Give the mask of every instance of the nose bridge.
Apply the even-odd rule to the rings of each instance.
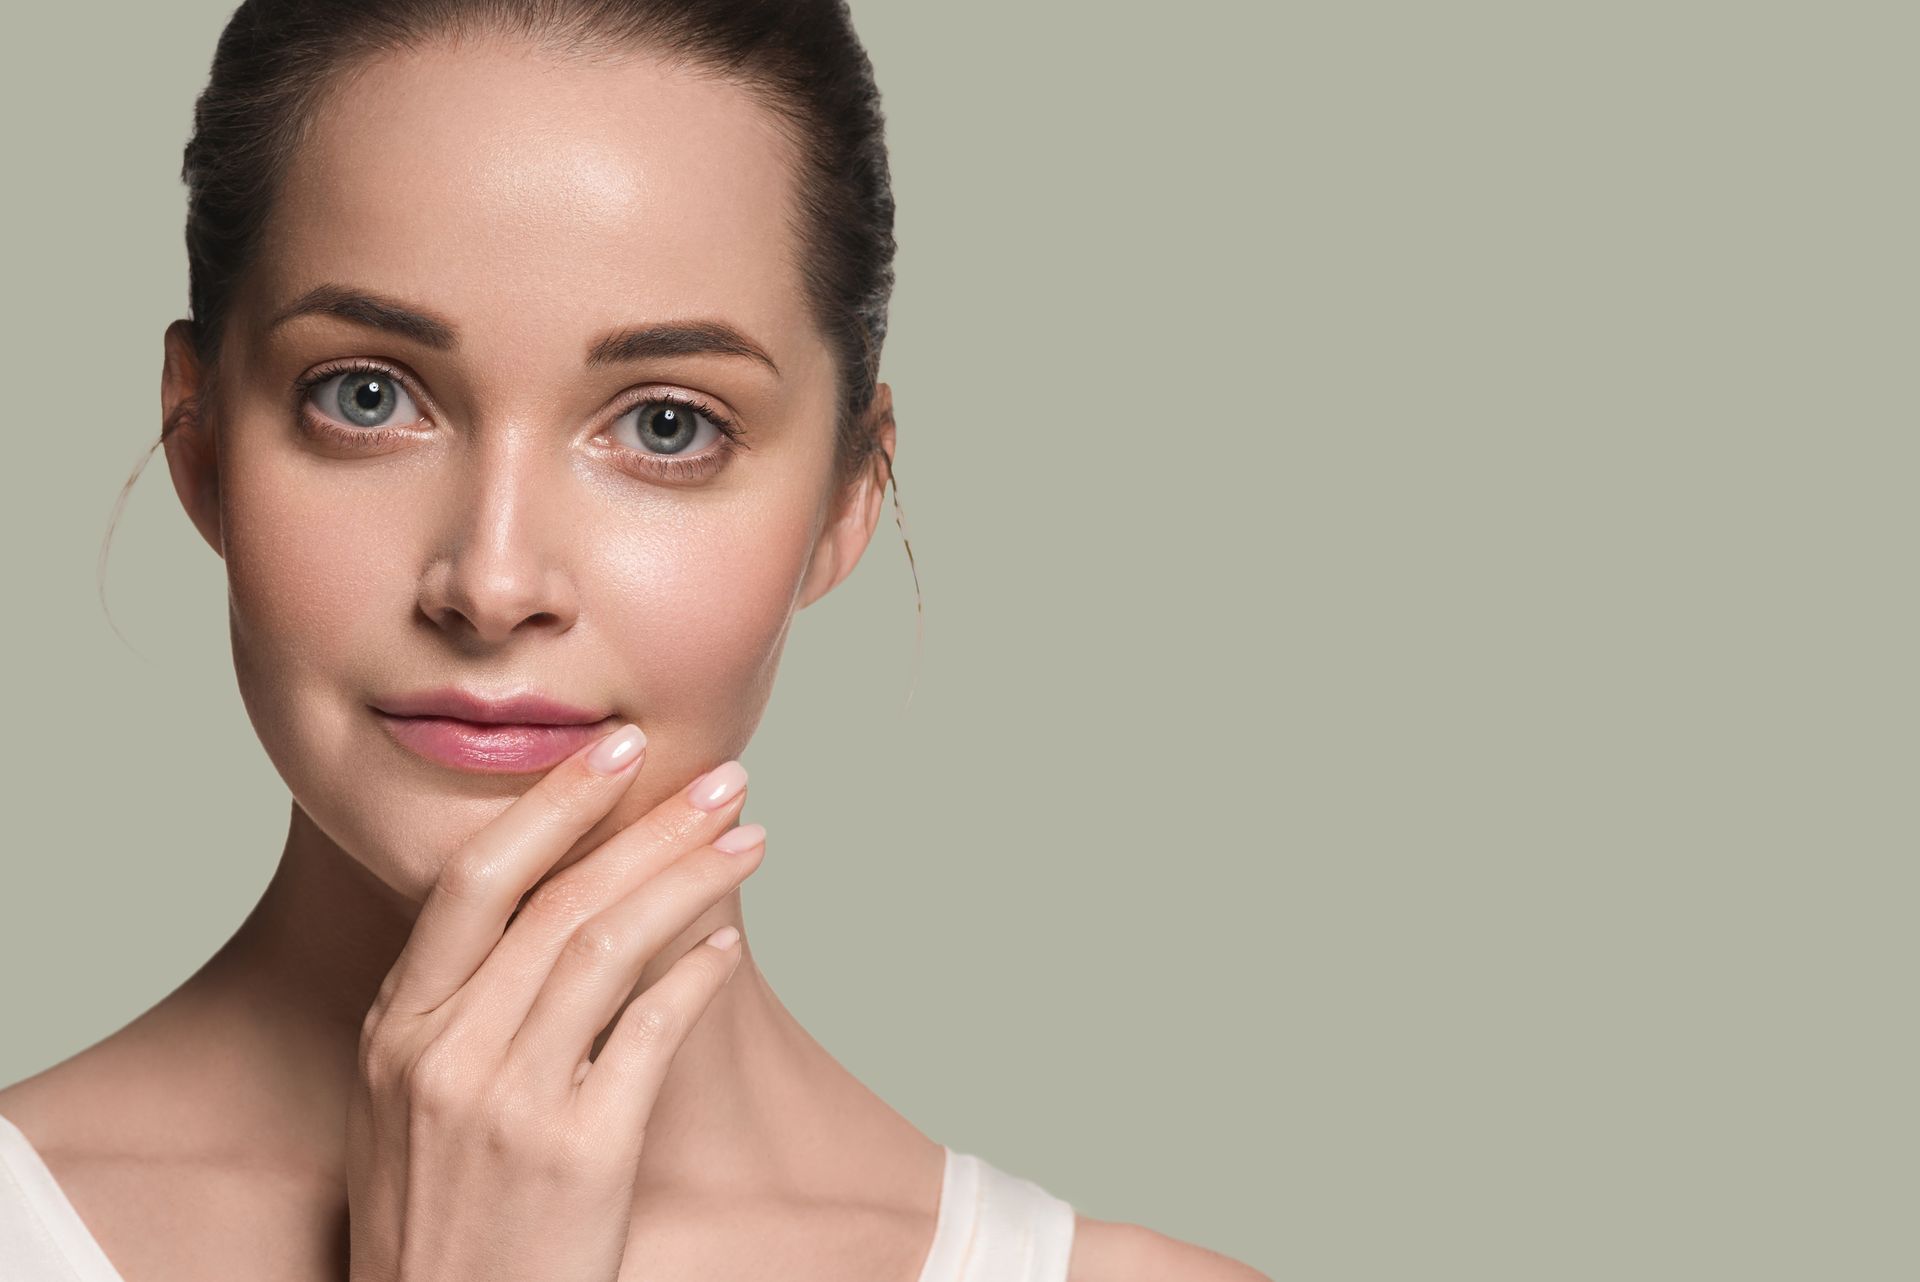
[[[527,623],[570,624],[573,614],[572,577],[566,558],[564,461],[542,442],[543,434],[533,430],[482,431],[470,435],[455,464],[455,482],[444,492],[447,509],[442,555],[423,585],[423,610],[444,628],[466,624],[482,639],[499,642]]]

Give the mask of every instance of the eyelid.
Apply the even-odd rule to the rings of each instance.
[[[632,394],[622,398],[625,402],[613,417],[614,423],[640,406],[659,403],[671,403],[695,411],[708,419],[725,438],[739,442],[740,433],[734,418],[716,407],[710,399],[696,394],[658,384],[646,384],[631,390]]]
[[[432,399],[423,392],[411,374],[377,358],[342,358],[337,361],[322,363],[295,381],[296,395],[302,403],[309,398],[313,388],[343,373],[372,371],[386,374],[404,387],[419,407],[431,411]],[[613,416],[615,420],[642,405],[663,400],[681,404],[704,415],[728,438],[738,441],[740,434],[735,417],[719,409],[710,398],[677,389],[662,393],[662,384],[641,384],[616,398],[624,402]],[[383,429],[356,429],[364,433]]]
[[[411,374],[376,358],[343,358],[336,361],[325,362],[294,381],[295,410],[304,413],[311,409],[311,392],[317,387],[342,374],[357,372],[374,372],[386,375],[401,386],[422,412],[422,422],[432,422],[435,416],[432,398],[425,395]],[[372,440],[383,439],[398,433],[412,433],[413,424],[360,428],[343,424],[322,414],[323,421],[330,427],[353,436]]]
[[[701,482],[719,474],[733,460],[733,456],[750,448],[741,440],[739,431],[727,416],[713,409],[705,399],[677,389],[665,390],[656,385],[637,389],[624,406],[611,419],[607,427],[593,438],[615,459],[616,466],[655,481],[669,484]],[[719,440],[697,454],[658,454],[617,441],[618,428],[640,407],[665,403],[685,408],[714,427]]]
[[[732,454],[750,449],[733,416],[717,408],[709,398],[667,385],[649,383],[630,388],[616,398],[622,404],[594,439],[609,435],[611,428],[640,406],[665,402],[680,405],[707,419],[722,437],[719,444],[694,457],[652,454],[616,444],[608,445],[616,454],[645,460],[637,466],[659,478],[702,470],[718,470]],[[412,374],[383,359],[358,357],[324,362],[294,381],[295,412],[299,414],[320,413],[309,405],[312,389],[344,373],[371,372],[383,374],[400,384],[423,413],[419,422],[433,422],[437,416],[432,398],[424,393]],[[414,424],[355,428],[321,414],[324,430],[341,439],[363,444],[377,443],[415,434]]]

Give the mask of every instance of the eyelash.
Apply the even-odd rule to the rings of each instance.
[[[638,408],[657,403],[669,403],[696,412],[712,423],[720,434],[720,443],[694,459],[683,459],[615,446],[620,455],[638,458],[640,468],[671,479],[689,479],[717,470],[738,449],[746,449],[735,423],[701,399],[679,392],[655,392],[632,401],[619,411],[615,423]],[[361,429],[345,428],[317,414],[307,414],[311,389],[343,373],[377,373],[405,387],[416,400],[420,399],[408,378],[389,366],[365,360],[353,360],[324,365],[295,380],[293,391],[295,413],[327,437],[357,445],[384,444],[415,435],[409,429],[386,427]]]

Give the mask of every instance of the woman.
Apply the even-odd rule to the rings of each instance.
[[[970,1282],[1259,1277],[1244,1265],[1137,1225],[1090,1220],[1036,1185],[928,1138],[845,1071],[785,1010],[745,947],[739,888],[767,853],[762,825],[737,823],[747,792],[739,755],[762,715],[792,616],[846,578],[875,528],[896,440],[889,388],[876,377],[892,275],[892,204],[877,91],[843,4],[248,1],[224,30],[186,154],[191,315],[166,329],[162,437],[179,500],[227,569],[236,674],[250,718],[294,798],[292,826],[272,883],[239,931],[188,982],[112,1037],[0,1094],[0,1272],[10,1279],[255,1276],[378,1279],[782,1278]]]

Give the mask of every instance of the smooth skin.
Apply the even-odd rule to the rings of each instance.
[[[378,56],[331,94],[293,165],[211,371],[195,361],[183,321],[167,328],[161,392],[169,471],[187,516],[225,563],[235,675],[251,722],[292,796],[290,829],[273,877],[245,922],[196,973],[121,1030],[0,1095],[0,1110],[30,1138],[127,1281],[349,1277],[349,1249],[375,1250],[377,1211],[348,1231],[349,1108],[374,1067],[362,1035],[444,871],[540,795],[537,776],[457,772],[413,756],[388,738],[369,705],[381,696],[449,683],[495,692],[529,687],[642,726],[646,758],[607,811],[543,872],[532,920],[495,936],[507,956],[488,992],[544,993],[578,1025],[609,1009],[609,974],[639,1002],[718,926],[742,929],[730,978],[679,993],[702,1013],[622,1081],[629,1129],[606,1127],[602,1157],[629,1159],[634,1114],[646,1112],[628,1199],[580,1249],[605,1253],[624,1229],[619,1277],[914,1281],[935,1227],[941,1147],[860,1083],[797,1023],[754,963],[736,885],[690,884],[639,911],[644,935],[665,921],[675,933],[646,956],[624,952],[605,917],[670,846],[643,834],[698,775],[741,754],[763,714],[791,618],[850,574],[872,537],[885,487],[879,459],[842,489],[831,475],[835,363],[804,302],[792,233],[793,157],[769,114],[742,89],[641,54],[592,66],[496,40]],[[1072,1282],[1258,1282],[1252,1268],[1141,1226],[1079,1218]],[[697,475],[665,475],[635,431],[637,397],[663,392],[693,395],[735,422],[744,448]],[[585,353],[609,329],[717,319],[753,338],[777,369],[740,355],[694,354],[590,365]],[[294,380],[349,358],[387,366],[405,392],[385,438],[369,443]],[[271,319],[322,283],[379,295],[444,322],[450,346],[334,314]],[[690,860],[739,813],[737,799],[675,852]],[[891,391],[882,384],[873,419],[885,452],[895,448]],[[520,872],[553,854],[533,841],[499,857]],[[472,922],[500,915],[505,874]],[[467,1071],[488,1073],[483,1037]],[[703,425],[689,456],[720,438]]]
[[[609,774],[595,769],[590,747],[556,767],[477,836],[444,868],[363,1024],[359,1077],[348,1112],[351,1282],[445,1279],[449,1282],[603,1282],[641,1269],[624,1264],[639,1163],[654,1101],[673,1055],[735,968],[741,953],[731,928],[685,950],[671,969],[636,996],[631,985],[655,951],[753,873],[766,849],[762,825],[726,830],[745,802],[741,791],[710,813],[688,791],[675,795],[552,880],[540,877],[618,802],[639,761],[632,757]],[[747,839],[737,851],[703,843],[724,835]]]

